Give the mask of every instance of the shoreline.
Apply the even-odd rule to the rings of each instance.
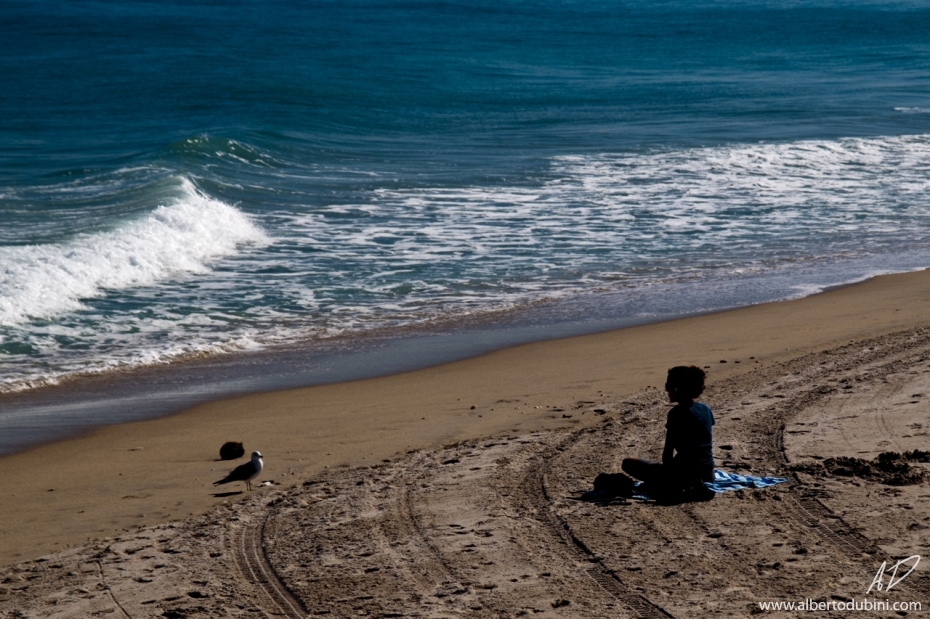
[[[43,445],[2,458],[8,472],[0,486],[0,540],[0,565],[20,561],[145,525],[181,520],[201,514],[227,498],[210,485],[240,461],[216,462],[219,446],[227,440],[243,440],[247,452],[258,448],[267,458],[262,479],[284,484],[297,482],[330,469],[369,466],[421,449],[432,449],[462,440],[590,425],[599,420],[578,403],[618,401],[651,385],[660,385],[667,367],[687,362],[710,367],[709,384],[806,352],[930,323],[930,270],[879,277],[801,299],[764,304],[589,335],[519,345],[472,358],[383,377],[242,396],[199,405],[167,417],[95,429],[80,437]]]
[[[512,347],[710,315],[759,305],[797,300],[861,283],[885,274],[838,284],[822,285],[818,292],[771,297],[751,293],[749,305],[739,305],[733,289],[718,297],[714,286],[692,290],[689,285],[670,285],[642,297],[643,290],[616,290],[531,302],[524,306],[372,331],[214,355],[197,355],[170,362],[65,376],[59,383],[0,394],[0,457],[59,441],[77,438],[102,426],[149,420],[174,415],[200,404],[257,394],[388,376],[473,358]],[[742,285],[768,284],[749,278]],[[689,299],[698,309],[685,312]],[[775,287],[783,295],[791,288]],[[923,269],[891,273],[901,275]]]

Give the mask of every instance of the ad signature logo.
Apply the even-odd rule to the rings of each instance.
[[[875,577],[866,592],[867,596],[872,590],[889,592],[895,586],[906,578],[916,568],[920,561],[920,555],[913,555],[896,563],[891,568],[887,568],[887,562],[884,560]],[[898,578],[896,578],[898,570],[903,565],[911,565],[909,570]],[[891,572],[886,585],[884,581],[884,577],[887,572]],[[913,565],[909,564],[913,560]]]

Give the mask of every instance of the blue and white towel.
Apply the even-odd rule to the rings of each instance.
[[[714,469],[714,482],[704,482],[704,486],[718,493],[747,489],[760,489],[786,482],[786,478],[746,476]],[[653,498],[648,493],[639,491],[644,482],[635,482],[634,487],[634,492],[631,498],[643,500],[649,500]]]
[[[711,483],[705,482],[705,486],[713,490],[718,493],[722,492],[752,488],[764,488],[786,482],[788,479],[773,477],[757,477],[740,475],[733,473],[729,473],[719,470],[714,470],[715,480]]]
[[[786,482],[786,478],[768,477],[758,477],[741,475],[718,470],[714,470],[714,482],[705,482],[704,486],[718,493],[747,489],[760,489]],[[653,499],[642,487],[644,482],[635,482],[632,496],[627,498],[642,500],[649,500]],[[580,497],[584,500],[596,501],[609,499],[613,496],[600,491],[589,491]]]

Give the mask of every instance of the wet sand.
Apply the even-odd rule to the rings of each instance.
[[[817,296],[576,338],[520,346],[481,357],[390,377],[244,397],[202,405],[173,417],[100,429],[89,435],[2,458],[7,474],[0,483],[0,561],[9,567],[0,576],[0,614],[18,609],[54,610],[50,616],[77,617],[110,610],[130,616],[259,616],[263,613],[404,616],[741,616],[757,601],[801,598],[861,598],[879,565],[893,556],[930,553],[923,545],[930,518],[927,485],[891,486],[869,479],[820,472],[814,464],[834,456],[874,459],[880,452],[927,449],[930,360],[930,272],[881,277]],[[791,483],[765,490],[723,495],[708,503],[671,507],[638,504],[601,506],[572,500],[602,470],[616,470],[624,455],[658,455],[665,409],[661,386],[667,367],[681,363],[708,366],[709,388],[705,398],[718,416],[714,447],[721,469],[788,476]],[[215,461],[225,440],[240,440],[267,458],[262,480],[275,482],[249,493],[211,485],[237,463]],[[921,567],[888,596],[930,602]]]

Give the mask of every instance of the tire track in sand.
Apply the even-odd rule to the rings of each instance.
[[[265,614],[271,616],[283,616],[293,619],[305,619],[308,614],[301,601],[282,583],[267,556],[263,544],[266,528],[276,512],[270,508],[258,523],[244,523],[230,534],[231,549],[235,565],[241,578],[253,586],[260,594],[255,601]]]
[[[552,509],[553,499],[548,488],[547,475],[551,462],[587,432],[583,430],[573,433],[555,447],[543,453],[527,471],[523,486],[528,489],[529,499],[535,506],[541,520],[555,538],[561,541],[564,546],[584,560],[590,562],[590,566],[585,570],[587,575],[602,588],[631,611],[637,617],[644,619],[667,619],[673,617],[668,611],[631,588],[629,584],[619,577],[616,571],[605,565],[603,558],[599,556],[579,537],[575,534],[567,521],[562,518]]]
[[[845,375],[844,371],[867,372],[869,381],[881,381],[883,376],[900,370],[902,366],[925,358],[930,347],[930,332],[917,331],[898,335],[890,341],[880,339],[820,353],[814,353],[788,363],[755,370],[752,381],[742,377],[715,386],[724,395],[722,410],[736,410],[743,420],[738,431],[750,460],[761,461],[772,475],[771,469],[793,481],[787,488],[761,495],[759,503],[753,502],[753,510],[763,510],[760,520],[782,526],[792,522],[800,526],[779,532],[779,538],[807,553],[805,541],[821,540],[837,560],[837,569],[818,568],[824,578],[848,576],[838,565],[846,560],[863,565],[863,574],[874,574],[876,557],[882,552],[874,542],[858,528],[831,510],[820,498],[821,490],[809,486],[789,467],[784,445],[786,425],[838,393],[828,383]],[[548,453],[526,485],[541,487],[541,504],[547,507],[547,516],[566,541],[574,545],[592,561],[591,576],[602,582],[631,608],[641,599],[652,605],[652,593],[638,594],[630,588],[639,584],[639,573],[626,582],[589,545],[596,530],[578,529],[554,509],[547,473],[553,462],[565,449],[571,447],[583,433],[578,433],[560,447]],[[778,581],[778,562],[759,563],[759,580],[744,574],[754,582],[751,588],[757,599],[790,595],[788,588],[780,589],[785,580]],[[669,525],[686,517],[706,533],[708,523],[702,515],[715,513],[697,505],[684,505],[674,514],[664,514],[660,521]],[[928,578],[916,573],[896,588],[914,593],[930,594]],[[745,549],[739,555],[744,558],[766,554],[765,548]],[[638,613],[670,613],[667,609],[655,604],[656,608],[634,608]],[[748,398],[765,404],[750,407],[752,411],[742,408]],[[645,396],[639,406],[646,408]],[[662,538],[660,528],[653,532]],[[601,526],[601,534],[610,531]],[[686,531],[697,528],[689,524]]]
[[[871,539],[824,504],[798,474],[789,468],[785,445],[785,425],[793,418],[800,416],[805,410],[822,404],[824,400],[834,395],[835,391],[814,385],[807,389],[799,389],[793,396],[753,417],[769,421],[756,431],[769,439],[758,444],[766,452],[764,456],[777,464],[783,475],[791,480],[797,491],[792,493],[787,503],[792,517],[842,553],[849,559],[862,563],[867,573],[873,568],[874,558],[881,555],[882,551]],[[892,347],[881,346],[881,338],[856,344],[868,351],[856,366],[859,372],[868,367],[869,381],[879,381],[891,374],[899,372],[904,360],[925,359],[930,352],[930,330],[916,329],[910,332],[910,338],[896,338]],[[901,583],[895,588],[930,597],[930,577],[916,573]],[[816,353],[791,362],[795,373],[806,372],[812,374],[809,384],[814,382],[822,372],[822,366],[815,363],[817,358]],[[883,415],[878,412],[881,435],[890,438],[894,435],[885,422]],[[827,353],[836,354],[848,347],[842,347]],[[776,432],[769,431],[772,425],[776,425]],[[901,339],[909,339],[902,345]]]
[[[425,457],[418,469],[426,472],[415,478],[416,483],[406,483],[400,511],[403,519],[402,529],[416,532],[417,544],[427,547],[424,558],[428,563],[442,566],[441,571],[450,581],[439,592],[447,601],[446,612],[476,617],[521,615],[551,612],[560,616],[617,617],[617,594],[593,579],[589,569],[590,558],[566,540],[545,516],[544,499],[540,499],[541,486],[532,487],[526,480],[536,468],[540,447],[545,448],[557,435],[537,435],[538,441],[489,440],[468,442]],[[548,597],[551,610],[538,607]]]

